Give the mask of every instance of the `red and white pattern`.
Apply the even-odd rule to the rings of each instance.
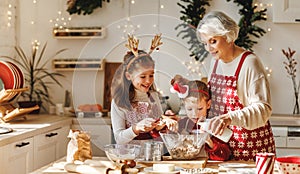
[[[232,150],[233,155],[235,160],[244,160],[246,161],[251,160],[255,160],[256,153],[261,152],[266,152],[275,153],[275,143],[273,138],[273,134],[269,122],[265,126],[252,130],[248,130],[244,128],[236,126],[231,125],[229,128],[234,132],[229,142],[229,145]],[[242,109],[244,107],[239,98],[237,94],[237,81],[240,70],[244,60],[249,53],[250,52],[246,52],[242,57],[235,74],[235,76],[227,76],[216,74],[216,69],[218,64],[218,60],[216,61],[214,69],[212,73],[211,78],[209,85],[212,95],[212,103],[209,115],[210,117],[225,114],[229,112]]]
[[[154,118],[154,119],[159,117],[161,115],[157,114],[159,113],[159,109],[156,103],[140,102],[135,103],[137,104],[133,104],[133,111],[129,111],[127,115],[126,116],[126,126],[129,127],[134,124],[135,124],[144,119],[149,117]]]
[[[256,173],[259,174],[273,174],[275,159],[275,154],[273,153],[257,153],[256,156]]]

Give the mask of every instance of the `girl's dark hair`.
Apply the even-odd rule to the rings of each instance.
[[[130,110],[132,109],[132,104],[136,94],[135,93],[134,86],[133,86],[131,81],[126,78],[125,74],[127,71],[130,75],[131,74],[135,71],[141,67],[145,68],[150,67],[154,67],[155,63],[151,56],[144,51],[142,50],[138,50],[139,56],[135,57],[133,53],[130,51],[125,55],[123,59],[124,59],[122,64],[119,67],[115,73],[114,77],[112,81],[111,92],[112,97],[114,100],[117,106],[118,106],[125,109]],[[152,84],[149,91],[156,91],[154,84]]]

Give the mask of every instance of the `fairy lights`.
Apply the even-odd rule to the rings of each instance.
[[[121,38],[124,39],[126,39],[128,34],[132,34],[131,35],[135,33],[135,31],[139,29],[140,27],[140,25],[138,24],[136,25],[132,22],[131,17],[131,4],[135,4],[135,1],[133,0],[128,0],[128,15],[126,20],[124,24],[123,25],[119,25],[116,27],[122,31],[122,33],[123,33]]]
[[[197,61],[194,57],[190,57],[192,58],[188,61],[183,62],[183,64],[187,67],[188,71],[187,76],[191,76],[195,75],[199,77],[200,79],[203,75],[203,70],[205,70],[204,66],[205,62],[204,61],[202,62]]]
[[[11,27],[12,23],[11,25],[13,13],[12,12],[12,5],[10,4],[8,4],[7,16],[8,22],[7,23],[7,27]]]
[[[69,23],[72,19],[71,16],[65,17],[62,11],[63,10],[58,10],[57,15],[58,16],[54,19],[50,19],[49,21],[51,24],[52,22],[55,28],[63,29],[67,27]],[[60,0],[58,7],[59,5],[59,9],[61,9],[62,5],[63,6],[61,1]]]

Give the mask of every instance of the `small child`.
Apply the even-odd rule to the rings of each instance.
[[[116,72],[112,82],[112,86],[111,91],[112,95],[111,112],[112,127],[115,139],[118,144],[128,144],[126,143],[142,144],[144,140],[150,140],[158,137],[159,135],[157,131],[166,125],[170,128],[177,126],[177,122],[170,119],[162,121],[159,121],[163,113],[162,110],[158,93],[155,88],[154,81],[154,71],[155,63],[150,55],[152,51],[162,44],[160,35],[156,35],[152,41],[149,53],[138,49],[139,40],[130,35],[128,39],[129,43],[125,45],[130,49],[124,57],[124,61],[123,63]]]
[[[185,79],[178,75],[171,80],[172,87],[170,92],[177,93],[179,97],[183,99],[187,116],[188,117],[181,118],[178,123],[178,129],[179,133],[186,134],[191,134],[196,133],[200,130],[203,131],[197,123],[200,121],[205,121],[208,114],[208,110],[210,109],[211,103],[210,93],[208,87],[204,82],[196,80],[194,81],[189,81]],[[206,140],[205,149],[207,153],[210,160],[217,160],[224,161],[229,159],[231,155],[231,152],[228,144],[224,142],[213,136],[212,136]]]

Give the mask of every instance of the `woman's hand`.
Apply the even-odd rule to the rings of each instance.
[[[132,127],[132,128],[134,132],[134,133],[138,135],[141,132],[148,132],[152,130],[156,127],[157,123],[156,122],[155,124],[156,120],[152,118],[146,118],[142,120]]]
[[[228,127],[231,123],[232,120],[231,119],[229,115],[227,114],[223,114],[225,115],[216,116],[211,119],[210,120],[209,124],[208,129],[211,130],[212,134],[215,135],[222,135],[224,131],[224,129]]]

